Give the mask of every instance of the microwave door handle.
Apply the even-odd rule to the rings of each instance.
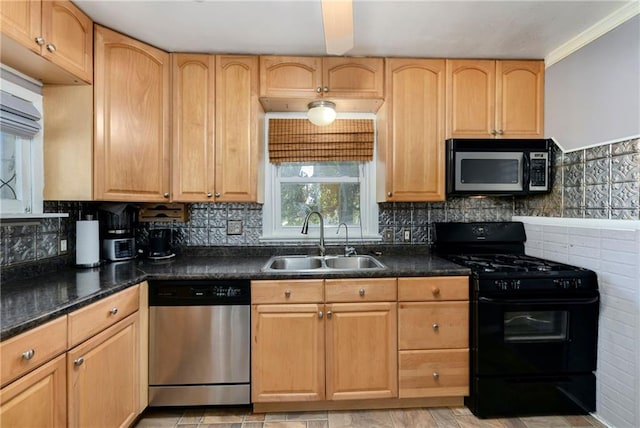
[[[523,176],[523,190],[529,191],[531,186],[530,185],[530,156],[528,153],[524,153],[523,156],[523,165],[524,169]]]

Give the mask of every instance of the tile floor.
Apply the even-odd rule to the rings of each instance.
[[[516,428],[595,427],[604,428],[605,426],[591,416],[526,417],[505,419],[478,419],[466,408],[427,408],[391,410],[340,411],[253,414],[250,407],[243,408],[199,408],[179,409],[167,408],[146,410],[134,428],[318,428],[470,428],[474,427],[501,428]]]

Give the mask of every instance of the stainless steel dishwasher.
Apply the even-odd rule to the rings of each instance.
[[[250,280],[229,280],[197,281],[185,280],[181,281],[151,281],[149,287],[149,406],[221,405],[250,403]]]

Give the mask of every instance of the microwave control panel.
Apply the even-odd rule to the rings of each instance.
[[[548,179],[549,172],[548,171],[548,153],[544,152],[530,152],[530,179],[529,190],[534,191],[547,191],[549,186]]]

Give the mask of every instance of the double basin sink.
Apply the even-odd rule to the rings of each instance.
[[[262,271],[295,272],[301,272],[308,273],[312,272],[323,273],[337,271],[362,271],[383,270],[387,267],[371,256],[365,255],[343,256],[316,256],[293,255],[289,256],[275,256],[270,259],[263,268]]]

